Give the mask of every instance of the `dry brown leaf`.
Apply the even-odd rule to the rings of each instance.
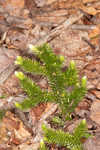
[[[10,96],[14,96],[22,93],[22,90],[20,86],[18,78],[15,78],[17,77],[13,74],[6,80],[8,81],[4,81],[6,82],[2,85],[3,92],[7,94],[6,95]],[[12,100],[13,100],[13,99],[12,98]]]
[[[19,129],[17,131],[16,129],[14,130],[15,136],[15,138],[22,140],[24,140],[30,137],[31,135],[24,127],[22,122],[20,122],[19,127]]]
[[[4,1],[0,1],[0,3],[4,9],[5,9],[12,15],[19,15],[20,13],[20,9],[24,8],[24,0],[19,1],[21,0],[6,0]]]
[[[46,108],[44,112],[42,114],[40,119],[36,125],[37,126],[33,126],[33,130],[36,134],[35,139],[34,137],[33,142],[34,144],[33,149],[36,150],[39,148],[40,144],[40,142],[43,138],[43,132],[41,127],[43,123],[46,123],[47,125],[46,120],[49,116],[55,112],[58,106],[57,104],[52,103],[48,103]]]
[[[83,3],[87,3],[96,2],[99,0],[83,0]]]
[[[42,103],[37,106],[31,109],[30,114],[30,116],[29,114],[31,121],[32,119],[32,125],[33,125],[37,122],[44,119],[45,120],[44,118],[50,117],[48,116],[51,115],[53,113],[55,113],[53,112],[57,109],[57,105],[51,103],[47,103],[47,104]],[[54,108],[51,107],[54,106]]]
[[[97,84],[97,89],[100,90],[100,80]]]
[[[3,119],[3,123],[6,129],[10,132],[11,132],[10,142],[13,143],[18,144],[22,141],[26,140],[26,139],[30,138],[31,134],[26,130],[23,124],[18,118],[14,116],[14,114],[8,111]]]
[[[49,5],[59,0],[46,0],[46,4]]]
[[[94,121],[100,125],[100,100],[95,100],[92,104],[91,108],[91,112],[89,113],[91,113],[90,118]]]
[[[98,36],[99,34],[100,36],[100,25],[97,25],[95,29],[94,27],[93,31],[92,29],[89,35],[90,39],[92,39]]]
[[[13,131],[14,129],[18,130],[19,128],[20,121],[16,118],[14,117],[14,113],[13,115],[10,111],[7,111],[4,118],[3,119],[3,123],[4,123],[6,128],[8,129],[6,130]]]
[[[84,100],[85,101],[80,102],[76,108],[75,109],[75,113],[79,115],[80,115],[80,112],[86,112],[86,110],[89,110],[89,106],[90,106],[88,102]]]
[[[24,0],[19,1],[21,0],[5,0],[5,6],[8,7],[13,6],[11,7],[16,7],[19,8],[17,7],[22,8],[24,7]]]
[[[100,98],[100,91],[96,90],[92,90],[92,92],[99,100]]]
[[[34,144],[27,144],[27,143],[23,143],[19,145],[18,150],[35,150],[34,148]],[[14,149],[14,150],[16,150]],[[36,150],[37,150],[37,149]]]
[[[92,44],[97,45],[98,45],[100,34],[100,25],[97,25],[96,28],[90,31],[89,36],[91,40]]]
[[[91,7],[92,6],[88,7],[82,6],[82,8],[80,7],[83,11],[91,15],[96,15],[98,12],[95,8]]]
[[[31,109],[29,113],[29,116],[32,122],[32,126],[33,125],[38,121],[39,121],[39,120],[41,117],[47,106],[46,104],[39,104],[39,105]]]
[[[46,1],[44,0],[34,0],[38,8],[39,7],[43,7],[46,3]]]
[[[17,138],[13,137],[11,141],[10,142],[16,145],[19,145],[20,144],[20,140]]]
[[[0,123],[0,144],[4,144],[8,142],[7,141],[9,140],[9,137],[7,135],[7,131],[4,124],[2,123]]]

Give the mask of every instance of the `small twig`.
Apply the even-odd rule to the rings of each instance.
[[[3,33],[1,37],[0,44],[0,45],[4,43],[5,40],[7,35],[7,31]]]
[[[75,24],[73,25],[69,28],[76,30],[92,30],[96,28],[96,25],[83,25],[79,24]]]
[[[13,64],[11,64],[7,66],[0,74],[0,84],[5,83],[3,82],[7,80],[7,79],[17,67]]]
[[[58,26],[54,29],[46,36],[40,40],[36,42],[36,45],[40,45],[46,42],[50,42],[53,38],[59,36],[62,32],[63,31],[68,28],[74,23],[79,20],[79,19],[83,17],[83,14],[79,12],[77,13],[79,14],[72,16],[70,16],[69,19],[68,19],[62,24]]]
[[[88,40],[84,37],[81,38],[93,49],[97,48],[95,47],[97,46],[95,46]]]

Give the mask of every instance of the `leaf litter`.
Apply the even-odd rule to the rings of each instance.
[[[46,0],[48,1],[43,0],[39,1],[40,0],[21,0],[23,1],[15,0],[6,0],[4,1],[0,0],[0,66],[0,109],[5,108],[6,112],[2,122],[0,122],[0,149],[7,150],[19,150],[17,149],[24,150],[38,149],[40,140],[42,139],[41,125],[44,121],[48,124],[46,119],[56,112],[57,106],[53,104],[42,104],[23,113],[26,119],[22,119],[21,114],[15,111],[14,104],[15,101],[22,101],[25,96],[26,96],[21,89],[18,81],[14,75],[14,70],[19,69],[14,66],[14,61],[18,55],[24,54],[25,55],[29,55],[32,57],[27,47],[28,44],[41,44],[45,42],[49,42],[52,47],[57,55],[64,55],[66,60],[66,66],[68,65],[70,60],[75,60],[81,76],[84,74],[88,77],[88,92],[83,102],[76,108],[75,113],[76,113],[75,118],[76,122],[83,118],[86,118],[88,126],[90,130],[93,134],[93,138],[87,140],[84,144],[86,150],[100,150],[100,117],[99,113],[100,93],[100,27],[100,2],[97,0],[66,0]],[[43,81],[35,76],[35,79],[40,86],[47,89],[46,81]],[[72,125],[75,126],[74,120],[72,123],[67,126],[67,129],[72,129]],[[27,128],[26,124],[30,124],[32,131]],[[54,146],[51,146],[53,150]]]

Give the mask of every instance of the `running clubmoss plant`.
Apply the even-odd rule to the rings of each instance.
[[[83,150],[83,147],[81,141],[82,138],[86,138],[86,139],[91,136],[90,135],[88,132],[87,125],[86,126],[86,121],[85,119],[81,121],[79,125],[75,128],[72,134],[71,134],[67,132],[65,132],[61,130],[56,130],[49,128],[48,128],[44,125],[43,124],[42,128],[44,132],[44,142],[51,144],[51,143],[53,144],[57,144],[59,146],[64,146],[70,150]],[[45,147],[43,142],[43,147],[47,148],[46,147],[46,145]],[[43,150],[45,150],[44,148]]]
[[[40,143],[40,150],[48,150],[48,149],[45,145],[44,141],[42,140]]]
[[[55,103],[59,104],[60,109],[61,107],[62,114],[65,114],[70,115],[74,110],[78,104],[83,98],[86,93],[86,81],[87,81],[86,77],[84,77],[80,80],[79,81],[78,73],[75,63],[73,60],[71,61],[68,68],[64,71],[63,72],[64,62],[64,57],[55,55],[52,49],[49,45],[45,43],[43,45],[35,47],[33,45],[29,45],[30,50],[34,53],[36,54],[40,61],[34,60],[32,60],[28,58],[24,58],[20,56],[18,56],[15,62],[15,64],[20,65],[21,68],[25,71],[29,73],[40,75],[42,75],[46,77],[48,81],[49,85],[49,90],[43,90],[33,81],[21,72],[15,72],[15,74],[19,79],[22,87],[26,92],[28,96],[22,103],[16,103],[16,107],[20,108],[21,109],[25,109],[36,106],[37,105],[40,103],[52,102]]]

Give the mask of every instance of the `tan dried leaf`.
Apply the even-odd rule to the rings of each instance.
[[[91,112],[90,118],[98,124],[100,125],[100,100],[95,100],[92,104],[90,114]]]
[[[99,0],[83,0],[84,5],[86,3],[97,2]]]

